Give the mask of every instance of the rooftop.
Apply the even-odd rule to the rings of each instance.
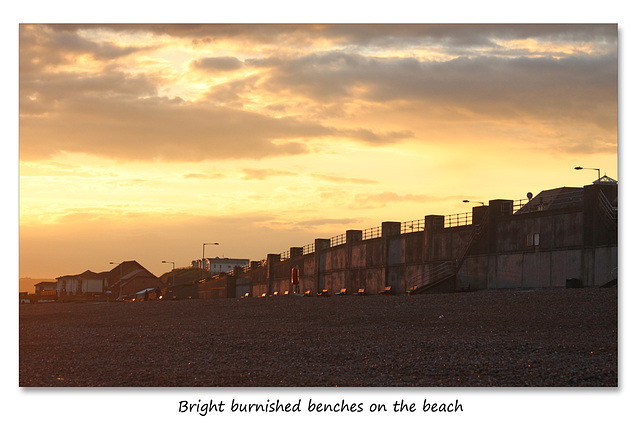
[[[534,197],[518,211],[515,213],[525,213],[558,209],[570,207],[580,207],[583,203],[583,188],[569,187],[563,187],[549,190],[544,190]]]

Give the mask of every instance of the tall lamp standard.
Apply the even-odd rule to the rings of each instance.
[[[577,170],[581,170],[585,169],[592,170],[596,170],[598,173],[598,180],[600,180],[600,169],[598,168],[586,168],[579,166],[578,166],[573,169]]]
[[[203,243],[202,263],[203,273],[204,276],[205,264],[205,246],[208,245],[219,245],[218,241],[213,243]],[[204,277],[203,278],[204,280]]]
[[[176,286],[175,285],[175,272],[174,274],[175,266],[175,262],[168,261],[164,261],[163,259],[162,263],[171,263],[172,265],[172,276],[171,274],[172,280],[172,285]]]
[[[484,202],[480,201],[475,201],[464,199],[466,200],[462,200],[463,203],[477,203],[481,205],[481,206],[485,206]],[[469,218],[469,214],[468,211],[465,215],[464,219],[465,223],[468,223]],[[471,214],[471,223],[473,223],[473,211]]]

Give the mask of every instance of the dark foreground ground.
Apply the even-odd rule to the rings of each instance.
[[[334,386],[421,387],[448,386],[618,386],[617,289],[561,289],[513,292],[509,291],[417,296],[332,296],[328,298],[277,297],[242,299],[140,302],[136,303],[46,303],[20,306],[19,386],[145,386],[162,387],[225,386],[259,387],[269,386],[324,387]]]

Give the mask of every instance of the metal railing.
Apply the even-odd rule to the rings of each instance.
[[[440,280],[455,275],[460,268],[471,247],[481,236],[486,226],[489,217],[488,213],[484,213],[481,222],[475,226],[470,236],[465,245],[455,260],[446,261],[420,275],[411,278],[408,282],[410,292],[419,291],[423,291]]]
[[[617,208],[612,205],[611,203],[601,190],[598,193],[598,205],[601,210],[610,224],[617,227],[618,222],[617,219],[618,219]]]
[[[303,255],[307,255],[307,254],[315,252],[315,242],[314,242],[303,247]]]
[[[344,234],[338,235],[331,238],[330,241],[330,247],[339,246],[337,245],[345,244],[346,242],[346,233]]]
[[[463,212],[465,213],[452,214],[444,217],[444,227],[447,228],[462,226],[471,225],[473,220],[473,212]]]
[[[488,212],[485,212],[481,220],[473,229],[471,236],[466,243],[463,249],[459,254],[456,260],[456,266],[458,270],[460,268],[463,261],[467,255],[470,249],[473,245],[480,237],[485,229],[488,222],[489,216]]]
[[[473,225],[473,212],[464,212],[444,216],[444,227],[448,228]],[[419,219],[417,220],[407,221],[400,224],[400,233],[403,234],[421,232],[425,230],[425,219]],[[362,230],[362,241],[378,238],[382,236],[382,226],[378,226]],[[513,200],[513,213],[520,211],[527,211],[527,204],[531,202],[528,199]],[[330,238],[330,247],[338,246],[346,243],[346,233],[344,233]],[[307,255],[315,252],[315,242],[302,247],[302,254]],[[290,259],[290,250],[280,253],[280,260]],[[251,269],[251,264],[243,265],[243,271],[245,272]],[[262,267],[266,265],[266,259],[262,259],[257,267]],[[575,198],[572,198],[567,202],[575,204]],[[612,212],[616,208],[611,208],[608,212]],[[475,236],[479,230],[474,230]],[[469,249],[467,245],[465,252]],[[559,201],[555,200],[554,205]],[[453,261],[454,266],[457,263]],[[434,273],[440,270],[434,270]]]
[[[410,233],[424,231],[425,227],[425,220],[423,219],[419,219],[421,220],[417,220],[409,221],[401,223],[401,234],[405,234]]]
[[[380,226],[376,227],[363,230],[362,236],[362,240],[367,240],[376,238],[381,237],[382,233],[382,228],[383,227]]]
[[[529,203],[529,199],[519,199],[513,201],[513,209],[512,213],[514,214],[517,212]]]
[[[412,288],[416,289],[426,285],[430,285],[447,277],[453,276],[456,272],[456,261],[446,261],[434,267],[419,275],[415,276],[408,281],[408,285],[410,289]]]

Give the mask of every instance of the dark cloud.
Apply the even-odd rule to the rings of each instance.
[[[339,135],[370,144],[391,143],[411,135],[406,132],[376,132],[366,129],[342,130],[292,117],[275,118],[234,108],[233,100],[238,100],[241,93],[254,84],[249,80],[231,83],[227,90],[217,88],[209,93],[210,103],[188,103],[180,99],[155,96],[158,82],[155,76],[132,75],[117,71],[108,71],[102,74],[82,75],[67,73],[44,74],[42,79],[26,77],[20,81],[21,155],[25,159],[49,156],[62,151],[91,153],[116,158],[135,160],[187,160],[194,161],[218,158],[259,158],[307,153],[308,149],[305,140]]]
[[[357,84],[365,83],[367,65],[371,64],[375,66],[375,62],[370,62],[366,57],[356,54],[349,54],[341,52],[331,52],[323,54],[314,54],[289,59],[273,58],[253,62],[254,65],[271,67],[271,72],[262,87],[267,90],[278,93],[300,94],[324,102],[342,102],[344,98],[355,96],[353,91]]]
[[[132,75],[117,71],[87,75],[65,72],[50,74],[43,74],[41,78],[30,78],[25,76],[20,82],[20,108],[21,114],[38,114],[46,112],[50,113],[55,112],[64,103],[70,100],[77,99],[100,102],[100,99],[109,98],[125,102],[133,102],[141,97],[153,96],[157,94],[157,81],[154,77],[143,75]]]
[[[252,76],[247,78],[235,80],[223,84],[219,84],[211,87],[207,93],[206,98],[217,105],[224,105],[232,107],[241,108],[247,100],[246,97],[251,95],[256,89],[256,84],[259,78],[258,76]]]
[[[214,44],[222,40],[232,40],[238,42],[270,44],[284,43],[296,45],[309,45],[318,40],[330,41],[337,46],[347,46],[351,45],[388,47],[429,46],[467,47],[471,48],[495,46],[494,40],[522,40],[531,39],[543,41],[592,42],[615,45],[617,38],[617,25],[613,24],[420,24],[308,24],[304,25],[286,24],[179,24],[159,25],[155,24],[139,25],[118,24],[120,25],[98,25],[115,32],[147,32],[172,36],[192,40],[194,44]],[[96,25],[57,25],[52,28],[60,32],[73,32],[79,29],[96,28]]]
[[[350,137],[356,140],[365,142],[369,145],[377,146],[378,145],[388,145],[405,139],[412,138],[415,136],[413,132],[409,131],[389,132],[375,132],[369,129],[360,128],[358,129],[348,129],[341,132],[344,136]]]
[[[259,158],[307,153],[307,139],[329,137],[337,135],[372,144],[391,143],[408,136],[406,132],[375,132],[367,129],[341,130],[299,117],[276,118],[242,109],[246,97],[255,93],[258,77],[254,76],[212,87],[203,102],[186,102],[179,98],[160,97],[157,92],[164,83],[163,76],[143,73],[133,74],[110,64],[106,58],[129,54],[129,48],[116,48],[113,43],[94,43],[63,27],[21,26],[20,56],[25,65],[20,73],[21,156],[24,160],[46,157],[62,152],[81,152],[130,160],[185,160],[194,161],[218,158]],[[73,54],[90,54],[102,60],[96,72],[54,71],[48,65],[65,63],[73,64]],[[242,64],[236,58],[208,58],[196,63],[195,67],[229,70]]]
[[[114,32],[152,32],[187,38],[199,43],[222,39],[274,45],[284,40],[310,44],[322,36],[341,47],[304,55],[255,58],[242,61],[232,56],[200,58],[191,62],[193,70],[215,72],[233,71],[242,67],[253,67],[258,74],[210,87],[201,103],[159,96],[164,76],[151,74],[133,74],[113,61],[148,48],[144,46],[121,46],[108,41],[98,42],[84,38],[80,29],[97,26],[20,25],[20,73],[21,155],[26,158],[45,157],[62,151],[83,152],[131,160],[198,160],[220,158],[259,158],[307,153],[310,139],[342,137],[375,147],[417,137],[413,131],[388,122],[376,129],[370,126],[336,127],[325,120],[341,115],[344,106],[365,101],[369,108],[403,108],[414,118],[429,123],[446,120],[449,124],[472,116],[479,120],[507,119],[515,123],[568,125],[591,129],[590,140],[603,142],[565,141],[566,150],[594,149],[593,143],[609,148],[617,127],[617,27],[613,25],[201,25],[130,25],[102,26]],[[481,56],[481,47],[496,48],[495,40],[530,39],[599,44],[605,53],[550,56]],[[454,46],[460,53],[473,46],[474,54],[443,61],[429,61],[412,58],[367,56],[354,50],[362,46],[408,46]],[[313,116],[286,116],[278,118],[241,108],[265,91],[278,102],[270,110],[286,114],[302,104]],[[52,70],[52,65],[73,64],[78,55],[91,55],[102,67],[90,74]]]
[[[421,61],[403,58],[369,58],[359,54],[349,54],[342,52],[332,52],[320,55],[315,54],[286,61],[271,60],[274,69],[262,87],[275,93],[287,92],[305,96],[317,102],[346,103],[353,98],[383,104],[394,101],[419,103],[446,111],[467,111],[482,116],[497,118],[540,120],[570,119],[579,122],[597,123],[602,128],[611,131],[617,127],[617,56],[613,54],[602,56],[582,56],[557,59],[549,57],[533,58],[503,58],[493,57],[459,58],[448,61]],[[379,138],[407,138],[413,135],[407,131],[387,135],[369,135],[370,130],[349,130],[350,134],[373,144],[380,142]]]
[[[209,57],[192,61],[191,66],[193,69],[205,71],[210,72],[224,72],[237,70],[243,67],[243,62],[238,59],[234,57]]]
[[[542,41],[568,41],[593,42],[615,44],[617,37],[617,27],[613,25],[563,25],[551,24],[517,25],[501,24],[497,25],[487,24],[361,24],[357,25],[330,25],[325,27],[312,29],[317,32],[317,36],[323,36],[345,45],[351,44],[363,46],[370,46],[396,48],[404,48],[412,46],[445,46],[449,48],[469,48],[473,49],[496,46],[496,41],[509,40],[521,40],[532,39]]]
[[[196,161],[208,159],[255,158],[302,154],[308,151],[306,140],[340,135],[367,143],[393,142],[406,134],[379,134],[361,130],[353,131],[336,129],[291,117],[275,118],[251,112],[203,103],[188,103],[173,99],[157,97],[137,98],[129,96],[100,96],[89,91],[56,97],[52,93],[45,109],[40,102],[25,100],[26,94],[21,103],[21,134],[20,155],[24,159],[48,157],[60,152],[81,152],[110,157],[134,160]]]
[[[37,72],[49,65],[57,65],[69,63],[75,60],[74,56],[83,55],[88,55],[98,60],[109,61],[137,53],[154,49],[148,46],[120,46],[112,42],[95,42],[84,37],[76,32],[83,27],[71,27],[77,31],[56,31],[58,26],[31,25],[23,24],[19,28],[20,58],[19,62],[21,76],[33,72]]]
[[[276,119],[254,113],[212,106],[175,103],[163,98],[141,99],[129,102],[113,99],[78,97],[64,101],[54,113],[44,116],[21,118],[21,136],[20,155],[28,158],[48,156],[62,151],[91,153],[108,157],[135,160],[184,160],[195,161],[220,158],[258,158],[300,154],[307,151],[305,143],[286,140],[327,135],[328,131],[319,125],[307,124],[291,118]]]

